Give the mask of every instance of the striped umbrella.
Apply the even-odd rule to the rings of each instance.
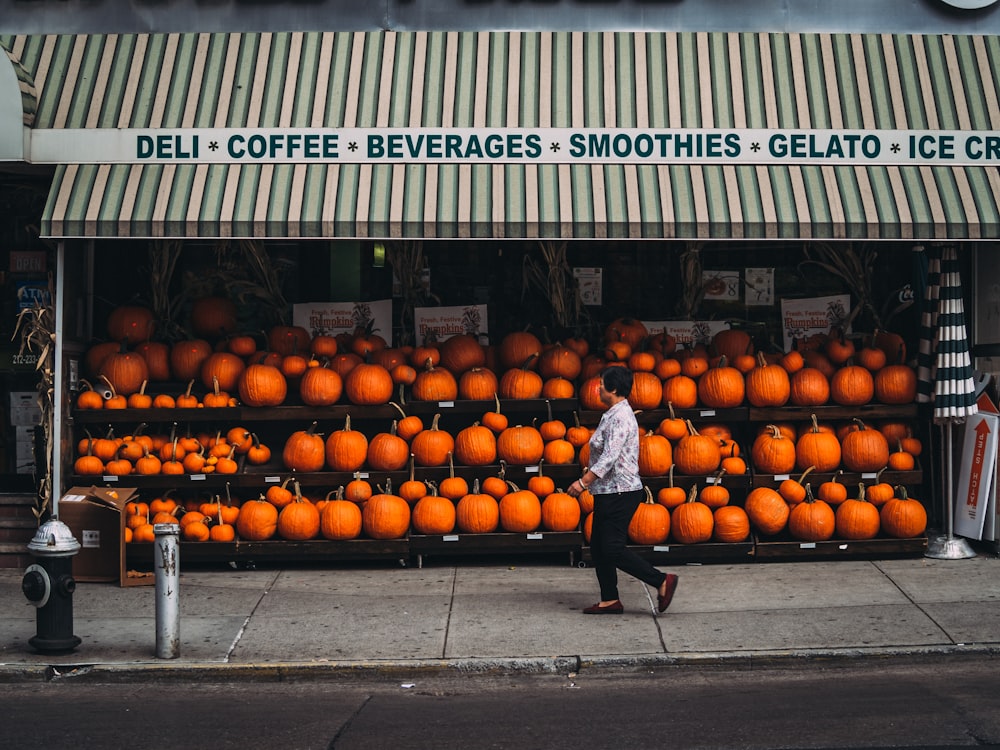
[[[944,467],[943,498],[947,525],[946,535],[929,544],[927,556],[952,559],[975,556],[967,544],[953,535],[954,492],[953,445],[953,425],[965,423],[966,418],[978,412],[974,377],[965,317],[961,278],[955,246],[934,246],[927,253],[927,271],[923,302],[918,360],[918,402],[933,404],[933,422],[941,427]],[[924,248],[913,248],[919,252]]]

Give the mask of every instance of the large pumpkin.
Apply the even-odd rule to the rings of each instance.
[[[727,505],[718,508],[713,512],[714,524],[712,537],[714,541],[725,543],[738,543],[746,540],[750,532],[750,522],[745,510],[741,507],[736,505]]]
[[[426,402],[431,401],[452,401],[458,398],[458,384],[452,372],[443,367],[438,367],[428,364],[418,373],[414,382],[411,387],[411,396],[413,400]]]
[[[786,527],[790,512],[789,506],[776,490],[766,487],[759,487],[752,490],[747,496],[744,506],[752,526],[767,535],[773,535],[778,533]]]
[[[832,538],[836,529],[836,522],[834,510],[824,501],[814,498],[807,484],[805,501],[794,505],[790,511],[788,521],[789,532],[793,538],[802,541],[812,542],[828,540]]]
[[[865,487],[863,483],[859,483],[859,494],[857,498],[847,499],[836,508],[836,531],[839,538],[854,540],[863,540],[875,538],[880,529],[880,522],[879,509],[866,498]]]
[[[711,368],[698,379],[697,390],[700,401],[706,406],[713,408],[735,408],[742,404],[745,394],[745,382],[743,374],[737,369],[728,365],[726,357],[724,355],[715,367]]]
[[[456,524],[459,531],[463,533],[493,533],[499,526],[499,507],[496,497],[481,492],[478,478],[474,483],[472,491],[467,495],[460,499],[456,507]]]
[[[883,434],[878,430],[869,427],[859,419],[854,419],[859,428],[848,433],[842,440],[842,458],[844,466],[847,470],[855,472],[877,472],[888,464],[889,450],[888,442]]]
[[[368,450],[368,441],[366,435],[362,432],[351,429],[350,415],[346,415],[345,420],[345,427],[341,430],[332,431],[326,439],[325,446],[326,463],[332,471],[351,472],[357,471],[366,461]]]
[[[688,434],[679,440],[677,444],[673,449],[673,461],[679,473],[691,476],[708,475],[714,473],[718,468],[721,461],[721,455],[717,440],[707,435],[700,435],[688,420]]]
[[[215,352],[205,359],[200,370],[201,381],[205,388],[210,390],[214,388],[213,378],[217,380],[219,389],[230,393],[237,389],[240,376],[246,368],[246,364],[242,358],[230,352]]]
[[[775,425],[768,425],[766,430],[756,437],[751,448],[751,459],[756,470],[766,474],[788,474],[796,467],[796,443],[781,432],[780,428]]]
[[[643,371],[636,371],[633,376],[633,385],[627,400],[634,410],[650,410],[657,409],[661,404],[663,393],[662,381],[653,372]]]
[[[841,445],[835,433],[820,428],[816,415],[812,414],[812,426],[810,430],[800,435],[795,444],[796,462],[797,468],[803,471],[812,466],[816,472],[830,472],[839,468],[841,461]]]
[[[671,532],[674,539],[678,542],[684,544],[692,544],[704,542],[711,540],[714,527],[714,516],[712,510],[706,505],[697,499],[697,486],[693,484],[686,501],[675,508],[671,514]]]
[[[553,532],[570,532],[578,530],[581,518],[581,509],[578,501],[567,493],[556,491],[548,494],[542,502],[541,507],[541,524],[544,529]]]
[[[371,497],[364,505],[362,512],[363,532],[372,539],[396,539],[405,537],[410,526],[411,514],[410,506],[401,497],[391,494],[391,486],[387,486],[386,490]]]
[[[292,541],[305,541],[315,538],[319,535],[321,523],[320,512],[314,503],[302,497],[297,481],[294,500],[283,508],[279,513],[277,524],[277,533],[281,538]]]
[[[816,368],[808,367],[802,367],[793,373],[790,379],[790,393],[789,400],[793,405],[802,406],[818,406],[828,403],[830,396],[830,383],[825,374]]]
[[[664,543],[669,536],[671,528],[671,518],[670,511],[665,507],[654,502],[650,489],[645,486],[646,497],[644,501],[638,505],[629,523],[627,530],[628,539],[633,543],[639,545],[654,545]]]
[[[138,305],[125,305],[115,308],[110,314],[107,321],[108,336],[113,340],[120,343],[126,341],[133,346],[150,339],[154,330],[154,317],[151,309]]]
[[[848,406],[857,406],[869,403],[874,395],[874,380],[870,371],[859,365],[847,365],[836,370],[831,379],[831,399],[838,404]]]
[[[530,368],[537,367],[537,360],[542,351],[541,341],[532,333],[525,331],[509,333],[503,337],[498,350],[498,357],[501,367],[505,370],[526,366]]]
[[[538,430],[532,426],[517,425],[508,428],[501,432],[497,439],[497,452],[501,459],[512,465],[524,466],[537,464],[544,454],[544,442]]]
[[[874,376],[875,397],[879,401],[886,404],[907,404],[913,402],[917,393],[917,379],[915,371],[910,367],[904,364],[894,364],[881,368]]]
[[[499,382],[497,376],[491,369],[483,367],[474,367],[462,373],[458,381],[458,390],[459,398],[466,400],[493,400],[498,392]]]
[[[278,325],[271,328],[267,335],[267,344],[270,351],[276,352],[282,355],[303,354],[309,351],[312,337],[306,329],[300,326],[288,326]]]
[[[393,395],[394,385],[390,373],[381,366],[362,362],[353,367],[347,374],[344,380],[344,390],[351,403],[359,405],[376,405],[389,403]]]
[[[527,490],[522,490],[512,483],[508,483],[511,490],[501,498],[499,503],[500,525],[504,531],[522,533],[530,533],[536,531],[541,523],[541,502],[535,494]]]
[[[340,398],[343,392],[343,380],[338,373],[326,366],[315,366],[307,369],[299,381],[299,393],[304,404],[311,406],[328,406],[336,403]]]
[[[573,380],[578,377],[582,369],[582,363],[579,354],[572,348],[560,344],[546,348],[542,352],[538,361],[538,372],[545,379],[560,377]]]
[[[472,425],[461,430],[455,437],[454,457],[461,464],[472,466],[483,466],[493,464],[497,457],[497,446],[496,437],[490,429],[476,422]]]
[[[192,303],[191,316],[192,331],[198,336],[213,339],[224,338],[237,329],[237,307],[230,298],[218,296],[209,296],[197,299]]]
[[[439,345],[440,365],[449,371],[457,378],[471,369],[484,367],[486,363],[486,351],[474,334],[459,334],[450,337]],[[419,366],[424,366],[425,362],[421,362]]]
[[[396,433],[397,423],[393,422],[389,432],[381,432],[373,436],[368,445],[367,460],[369,467],[377,471],[397,471],[405,468],[410,456],[410,448],[406,441]]]
[[[414,533],[428,535],[449,534],[454,530],[456,523],[456,508],[451,499],[434,494],[428,494],[417,501],[413,509],[411,521]]]
[[[285,443],[282,456],[284,465],[289,470],[301,472],[316,472],[322,470],[326,457],[324,438],[314,432],[318,422],[313,422],[308,429],[294,432]]]
[[[139,391],[143,384],[149,377],[148,367],[144,358],[135,352],[126,351],[123,344],[120,350],[105,358],[100,367],[99,374],[107,379],[116,393],[126,397]]]
[[[880,510],[880,521],[882,531],[890,537],[899,538],[911,538],[923,535],[927,527],[927,515],[926,510],[921,502],[908,496],[905,486],[899,486],[898,491],[899,495],[887,501]]]
[[[277,367],[267,364],[256,363],[248,366],[241,375],[238,382],[238,390],[241,401],[247,406],[262,407],[278,406],[283,403],[287,395],[287,381],[285,377]]]
[[[453,453],[455,446],[454,437],[449,433],[439,428],[440,414],[435,414],[430,427],[417,434],[411,441],[410,449],[414,456],[416,464],[425,467],[443,466],[447,462],[449,453]]]
[[[241,505],[235,528],[241,539],[249,541],[261,541],[269,539],[276,533],[279,513],[277,507],[266,501],[262,495],[259,499],[246,502]]]
[[[639,442],[638,466],[640,476],[662,476],[666,474],[673,464],[673,450],[671,444],[667,438],[652,431],[648,431],[640,435]]]
[[[361,535],[362,527],[362,512],[357,503],[343,499],[339,496],[334,499],[328,499],[320,514],[320,533],[323,538],[338,541],[354,539]]]
[[[200,377],[202,364],[214,352],[211,346],[205,339],[190,339],[177,342],[171,348],[169,357],[171,373],[174,379],[186,382]]]
[[[770,363],[764,358],[763,353],[759,353],[756,366],[746,374],[746,398],[754,407],[776,407],[783,406],[789,401],[791,393],[790,379],[787,371],[779,365]]]

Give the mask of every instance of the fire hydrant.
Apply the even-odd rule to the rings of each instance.
[[[26,569],[22,582],[22,590],[27,598],[37,609],[37,634],[29,639],[29,645],[42,654],[56,654],[72,651],[81,643],[81,639],[73,634],[72,595],[76,587],[76,582],[72,575],[72,557],[82,548],[67,525],[56,519],[51,519],[41,525],[26,548],[38,560]]]

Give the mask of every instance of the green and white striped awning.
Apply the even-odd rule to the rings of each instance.
[[[721,33],[347,32],[340,33],[0,36],[0,43],[31,77],[38,97],[33,128],[418,127],[507,128],[744,128],[960,130],[1000,130],[1000,38],[986,36]],[[43,234],[52,237],[103,237],[842,238],[962,239],[1000,237],[1000,178],[994,166],[651,165],[456,165],[452,164],[78,165],[58,168],[43,219]]]

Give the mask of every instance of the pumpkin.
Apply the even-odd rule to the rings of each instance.
[[[687,475],[709,475],[717,470],[721,461],[721,457],[716,440],[708,435],[700,435],[689,420],[685,420],[688,427],[688,434],[681,438],[673,449],[673,461],[679,473]]]
[[[370,482],[361,477],[360,472],[355,471],[352,480],[345,486],[343,494],[343,499],[353,503],[359,504],[368,500],[373,495],[373,490]]]
[[[295,490],[294,499],[280,511],[277,522],[277,533],[281,538],[292,541],[304,541],[312,539],[319,535],[321,523],[320,512],[312,502],[302,496],[299,484],[296,480],[294,484]]]
[[[566,438],[574,447],[578,449],[588,443],[593,431],[592,429],[582,425],[579,419],[579,416],[575,410],[573,413],[573,425],[567,427]]]
[[[708,481],[698,494],[698,500],[713,510],[728,504],[730,500],[730,491],[722,484],[722,477],[725,472],[724,470],[719,470],[712,479]]]
[[[467,400],[489,400],[494,398],[498,392],[499,382],[496,375],[491,369],[484,367],[473,367],[462,373],[458,382],[458,392],[459,398]]]
[[[109,337],[114,341],[120,343],[127,342],[135,345],[150,339],[154,330],[154,315],[150,309],[139,305],[123,305],[112,310],[107,319],[107,328]]]
[[[314,472],[322,470],[326,457],[325,445],[323,437],[315,432],[318,423],[314,421],[307,429],[294,432],[287,440],[284,446],[282,457],[284,467],[292,471],[305,472]]]
[[[509,491],[499,500],[500,525],[505,532],[530,533],[536,531],[541,523],[541,502],[535,494],[527,490],[522,490],[512,483],[508,481]]]
[[[450,337],[439,345],[439,364],[457,378],[473,368],[483,368],[486,363],[486,351],[480,343],[477,336],[473,334],[458,334]],[[419,364],[424,365],[426,361]],[[438,363],[434,362],[432,367]]]
[[[544,443],[543,456],[544,460],[553,465],[566,465],[574,463],[576,459],[576,452],[573,446],[566,439],[557,439]]]
[[[870,371],[858,365],[847,365],[835,371],[830,381],[831,397],[835,403],[847,406],[857,406],[869,403],[872,399],[875,393],[873,376]]]
[[[496,498],[480,491],[479,479],[476,479],[471,492],[459,500],[456,507],[456,526],[461,533],[491,533],[497,530],[499,523],[499,506]]]
[[[849,471],[860,472],[875,472],[887,465],[889,457],[889,447],[885,436],[879,431],[869,427],[856,417],[853,421],[858,425],[858,429],[848,433],[842,441],[842,454],[844,467]]]
[[[582,370],[582,363],[580,355],[573,349],[562,344],[557,344],[542,351],[537,364],[539,374],[545,379],[562,378],[572,381],[578,377]]]
[[[440,413],[434,415],[431,426],[421,432],[412,439],[410,449],[414,455],[416,464],[424,467],[442,466],[447,462],[448,454],[454,451],[455,441],[451,434],[439,428]]]
[[[806,497],[806,488],[804,484],[804,480],[815,468],[815,466],[808,466],[801,474],[798,479],[789,478],[782,481],[779,485],[778,492],[789,505],[794,505],[803,502]]]
[[[555,492],[556,488],[553,478],[544,474],[544,468],[545,458],[539,460],[538,473],[528,479],[527,489],[542,499]]]
[[[360,536],[362,529],[362,511],[356,503],[344,498],[342,488],[327,494],[326,501],[320,512],[320,535],[325,539],[339,541],[355,539]]]
[[[338,373],[326,366],[308,367],[299,380],[299,393],[304,404],[311,406],[327,406],[337,403],[343,392],[343,380]]]
[[[163,342],[145,341],[136,346],[134,351],[141,356],[146,362],[149,374],[149,381],[168,381],[171,375],[169,359],[170,347]]]
[[[396,409],[400,414],[400,418],[396,425],[396,433],[399,437],[408,442],[425,428],[422,419],[416,415],[407,415],[401,406],[395,402],[390,402],[390,406]]]
[[[640,345],[649,335],[649,331],[642,321],[631,317],[621,317],[612,321],[605,329],[603,337],[605,343],[620,341],[624,342],[632,349],[637,349]]]
[[[527,331],[510,332],[502,338],[497,354],[501,367],[505,370],[520,368],[537,368],[537,360],[542,351],[541,341],[533,334]]]
[[[260,363],[249,364],[240,376],[237,387],[240,399],[246,406],[261,407],[271,407],[280,405],[284,402],[287,395],[287,380],[278,368],[272,365]]]
[[[838,505],[847,499],[847,489],[844,485],[839,483],[838,480],[843,471],[839,469],[831,479],[820,484],[818,489],[817,496],[832,506]]]
[[[714,527],[714,516],[712,510],[706,505],[697,499],[698,493],[697,485],[692,485],[686,501],[675,508],[671,514],[671,534],[678,543],[685,544],[692,544],[704,542],[711,540]]]
[[[916,464],[914,456],[903,449],[901,441],[897,441],[897,450],[890,453],[888,461],[888,467],[895,471],[910,471],[914,469]]]
[[[830,384],[828,378],[820,370],[810,367],[802,367],[790,377],[790,393],[789,400],[793,405],[802,406],[818,406],[828,403],[830,396]]]
[[[399,471],[406,465],[410,455],[410,448],[406,441],[397,434],[397,422],[393,421],[388,432],[381,432],[373,436],[369,442],[367,450],[367,462],[370,468],[379,471]]]
[[[646,495],[645,500],[638,504],[627,528],[628,539],[634,544],[641,545],[655,545],[665,542],[669,536],[671,528],[671,514],[667,508],[654,502],[651,491],[648,487],[644,487]]]
[[[812,426],[808,431],[800,435],[795,443],[796,465],[798,469],[803,470],[809,467],[814,467],[817,472],[828,472],[836,470],[841,464],[841,444],[835,433],[820,429],[816,414],[811,414]]]
[[[872,539],[877,535],[880,529],[880,522],[879,509],[866,498],[864,483],[859,483],[859,493],[857,498],[847,499],[836,508],[836,531],[839,538],[854,540]]]
[[[673,464],[673,449],[668,439],[650,430],[639,436],[638,468],[640,476],[662,476],[666,474]]]
[[[407,479],[400,484],[397,494],[412,506],[420,499],[429,493],[429,489],[428,484],[421,480],[415,479],[415,464],[413,455],[410,453],[409,464],[409,475]]]
[[[508,428],[501,432],[497,439],[497,448],[498,456],[508,464],[524,466],[537,464],[544,454],[544,442],[536,427],[517,425]]]
[[[576,388],[573,382],[565,378],[559,377],[555,377],[544,380],[541,397],[551,399],[570,399],[575,397],[576,393]]]
[[[766,487],[758,487],[749,492],[745,501],[744,506],[752,526],[764,534],[769,535],[777,534],[785,528],[790,514],[789,506],[776,490]]]
[[[717,355],[725,357],[731,361],[744,354],[753,354],[754,348],[752,339],[749,333],[745,330],[729,328],[721,330],[714,334],[711,344],[713,349]]]
[[[745,381],[741,372],[728,364],[727,358],[723,355],[716,366],[712,367],[701,376],[697,383],[697,394],[702,404],[712,408],[735,408],[742,404],[745,394]]]
[[[541,376],[533,370],[529,369],[535,357],[529,357],[520,367],[509,369],[504,372],[500,378],[498,390],[500,397],[507,399],[522,400],[540,398],[544,382]]]
[[[306,329],[300,326],[292,326],[278,325],[272,327],[267,333],[267,346],[270,351],[283,355],[290,355],[309,351],[312,337]]]
[[[875,398],[879,401],[886,404],[906,404],[911,403],[915,400],[917,392],[917,379],[915,371],[904,363],[885,366],[874,375]]]
[[[277,525],[279,510],[261,495],[259,499],[246,502],[240,507],[240,511],[236,524],[237,532],[242,539],[249,541],[263,541],[272,538],[277,530]]]
[[[789,401],[791,394],[791,382],[787,371],[779,365],[769,363],[762,353],[758,353],[757,363],[746,375],[746,398],[754,407],[776,407],[783,406]]]
[[[350,414],[345,417],[345,425],[343,429],[331,432],[325,443],[325,452],[326,462],[331,471],[355,472],[366,462],[368,448],[368,440],[363,432],[351,430]]]
[[[428,362],[418,374],[412,386],[411,391],[412,398],[417,401],[453,401],[458,398],[458,385],[454,375],[449,370],[442,367],[435,367]]]
[[[498,395],[495,392],[493,396],[497,408],[493,411],[486,411],[481,419],[482,424],[491,430],[494,434],[499,434],[508,427],[508,420],[506,416],[501,413],[501,407]]]
[[[390,373],[384,368],[378,365],[362,362],[351,369],[344,379],[344,390],[351,403],[359,405],[372,405],[387,404],[392,397],[394,386]]]
[[[450,534],[455,528],[457,519],[457,511],[452,499],[432,493],[419,499],[413,508],[411,521],[413,529],[417,534],[434,535]]]
[[[854,357],[856,350],[855,344],[845,336],[844,331],[840,328],[836,328],[831,331],[824,348],[824,352],[829,360],[836,365],[842,365]]]
[[[454,469],[453,452],[449,451],[447,456],[449,471],[448,475],[445,479],[441,480],[438,491],[441,496],[450,500],[455,501],[469,493],[469,487],[467,481],[462,477],[455,475]]]
[[[364,533],[372,539],[396,539],[405,537],[410,526],[411,514],[410,507],[406,501],[397,495],[393,495],[391,489],[391,480],[387,479],[386,488],[373,496],[365,503],[362,512],[362,525]]]
[[[149,376],[148,367],[144,358],[140,355],[134,352],[127,351],[123,343],[119,350],[105,358],[99,369],[99,376],[110,384],[113,391],[126,397],[139,391],[143,383],[147,381]]]
[[[890,537],[899,538],[911,538],[920,536],[925,533],[927,526],[927,513],[922,503],[915,499],[908,497],[906,488],[900,485],[897,489],[898,496],[887,501],[880,510],[880,521],[882,531]]]
[[[205,339],[191,339],[176,342],[170,349],[169,360],[172,377],[176,380],[187,381],[200,377],[202,365],[213,353],[211,345]]]
[[[664,380],[663,387],[662,403],[665,405],[669,403],[675,408],[682,409],[694,408],[698,402],[698,386],[696,380],[684,374],[679,374]]]
[[[580,406],[584,410],[601,412],[606,411],[609,407],[602,402],[600,398],[600,393],[601,379],[599,375],[593,375],[585,380],[580,386],[578,393],[578,398]]]
[[[683,487],[674,485],[674,466],[671,466],[668,473],[668,484],[657,491],[656,501],[660,504],[669,509],[673,509],[685,501],[687,496],[686,490]]]
[[[712,540],[723,543],[737,543],[745,541],[750,533],[750,523],[746,511],[741,507],[734,505],[728,505],[715,509],[713,516],[714,522]]]
[[[806,499],[791,508],[788,519],[788,529],[792,537],[801,541],[813,542],[831,540],[836,529],[836,522],[834,510],[824,501],[814,498],[809,484],[806,484]]]
[[[581,514],[580,504],[577,499],[562,491],[557,491],[547,494],[541,504],[541,524],[543,529],[554,532],[573,532],[579,529]]]
[[[751,448],[751,460],[755,469],[763,473],[777,475],[790,473],[796,467],[796,442],[783,434],[777,425],[769,424],[766,431],[756,437]]]
[[[538,426],[539,432],[545,442],[564,438],[567,431],[567,427],[563,421],[554,418],[550,400],[545,400],[547,419]]]
[[[627,400],[634,410],[652,410],[658,408],[662,401],[663,387],[660,378],[651,372],[637,371],[633,373],[633,386]]]
[[[497,457],[497,450],[496,437],[492,431],[478,422],[470,426],[462,429],[455,437],[454,455],[459,463],[470,466],[484,466],[494,463]]]

